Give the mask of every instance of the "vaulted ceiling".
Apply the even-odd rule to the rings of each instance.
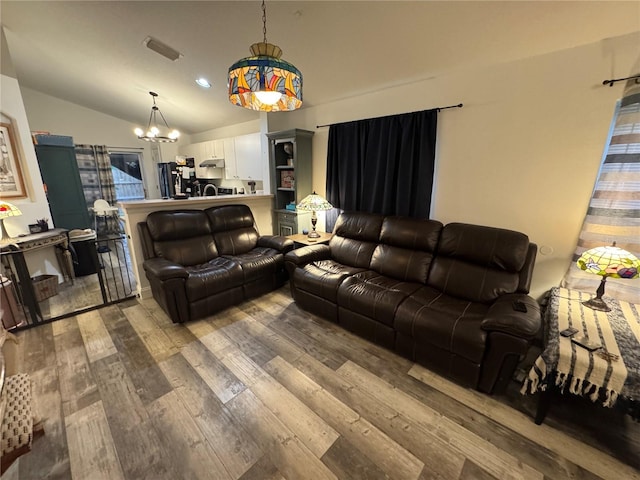
[[[50,1],[42,2],[1,0],[1,20],[19,82],[24,86],[135,123],[146,124],[151,104],[149,90],[159,93],[158,104],[171,125],[191,134],[258,118],[258,113],[232,106],[226,98],[226,76],[229,65],[249,54],[249,46],[263,38],[260,1]],[[454,72],[539,55],[633,32],[640,31],[640,2],[444,1],[267,1],[267,40],[282,47],[283,58],[297,66],[304,75],[304,108],[367,92]],[[144,47],[143,40],[151,35],[184,54],[179,60],[171,61]],[[193,83],[201,75],[213,82],[213,88],[205,90]]]

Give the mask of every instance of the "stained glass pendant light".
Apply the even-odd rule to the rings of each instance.
[[[616,246],[614,241],[612,246],[604,246],[593,248],[584,252],[577,261],[577,266],[584,271],[598,275],[603,277],[596,292],[596,297],[584,302],[584,305],[593,309],[603,311],[611,311],[602,298],[605,290],[606,277],[630,279],[639,277],[640,264],[640,260],[631,253]]]
[[[302,74],[293,64],[281,59],[282,51],[278,46],[267,42],[266,33],[266,13],[265,0],[262,4],[263,19],[263,42],[253,44],[250,48],[252,56],[239,60],[230,67],[228,75],[229,93],[229,99],[232,104],[249,109],[268,112],[291,111],[300,108],[302,104]]]
[[[140,128],[136,128],[134,131],[138,138],[149,142],[166,143],[172,143],[177,141],[180,135],[179,130],[171,130],[165,118],[156,103],[156,98],[158,94],[154,92],[149,92],[153,100],[153,104],[146,133]],[[158,114],[162,120],[162,124],[158,123]]]

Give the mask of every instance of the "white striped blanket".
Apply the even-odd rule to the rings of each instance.
[[[582,305],[582,301],[590,300],[592,294],[558,287],[551,289],[545,317],[546,343],[544,352],[539,356],[524,382],[521,393],[534,393],[539,390],[545,390],[551,381],[562,391],[589,397],[593,401],[601,401],[604,406],[612,408],[619,396],[632,401],[640,401],[640,305],[619,301],[609,297],[603,297],[611,311],[601,312]],[[559,332],[569,327],[578,329],[577,336],[584,335],[602,344],[602,349],[591,352],[573,343],[569,337],[560,336]],[[607,352],[617,361],[602,355],[602,351]]]

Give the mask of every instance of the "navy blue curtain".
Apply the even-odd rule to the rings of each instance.
[[[327,231],[331,231],[340,210],[353,210],[375,213],[423,218],[429,218],[433,183],[438,109],[362,120],[331,125],[329,132],[327,163],[327,199],[336,208],[327,215]]]

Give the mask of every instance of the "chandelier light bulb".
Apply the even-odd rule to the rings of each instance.
[[[138,127],[134,129],[134,133],[139,137],[143,135],[144,133],[144,131],[140,128]]]

